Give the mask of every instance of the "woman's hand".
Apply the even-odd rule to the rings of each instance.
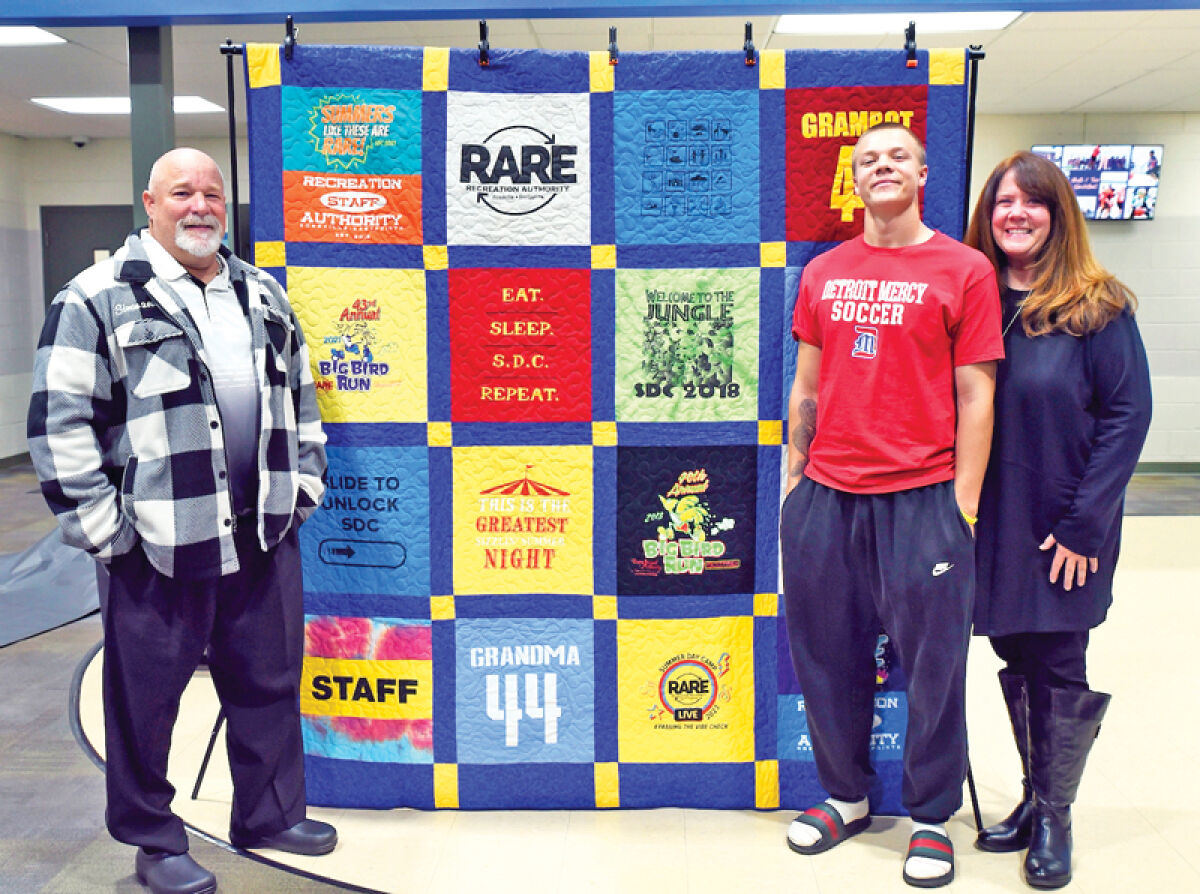
[[[1057,582],[1059,571],[1065,569],[1063,583],[1065,590],[1070,591],[1075,583],[1082,587],[1085,583],[1088,571],[1095,573],[1098,569],[1098,557],[1086,557],[1070,550],[1057,542],[1051,533],[1038,548],[1043,551],[1056,548],[1048,580],[1053,584]]]

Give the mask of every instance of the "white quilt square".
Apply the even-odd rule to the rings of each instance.
[[[590,107],[588,94],[545,94],[521,95],[450,92],[447,99],[447,234],[450,245],[590,245]]]

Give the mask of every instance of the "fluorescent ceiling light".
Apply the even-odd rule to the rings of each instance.
[[[48,45],[67,42],[62,38],[38,27],[28,26],[1,26],[0,31],[0,46],[11,47]]]
[[[1022,15],[1022,11],[981,11],[977,12],[936,12],[809,15],[781,15],[775,33],[801,35],[865,35],[902,34],[910,21],[915,21],[918,40],[922,34],[970,32],[1002,30]]]
[[[196,95],[187,95],[183,96],[175,96],[173,102],[174,112],[178,114],[197,114],[221,112],[226,111],[223,107]]]
[[[30,101],[41,106],[69,114],[92,115],[129,115],[131,111],[130,99],[126,97],[35,97]],[[195,114],[225,111],[222,107],[199,96],[175,96],[173,100],[173,109],[176,114]]]

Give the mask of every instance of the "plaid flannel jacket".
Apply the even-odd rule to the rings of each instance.
[[[205,356],[220,346],[205,346],[183,303],[156,273],[136,232],[114,256],[82,272],[59,293],[49,308],[37,351],[27,431],[30,452],[47,502],[56,514],[64,541],[107,561],[140,545],[155,568],[169,577],[208,577],[233,573],[239,568],[233,537],[236,524],[228,482],[222,423]],[[306,343],[281,286],[269,275],[239,260],[222,247],[232,287],[249,321],[259,397],[257,532],[262,549],[269,549],[320,504],[326,463],[324,444]]]

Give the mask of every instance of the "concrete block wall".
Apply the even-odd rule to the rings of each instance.
[[[25,452],[25,411],[28,405],[34,354],[42,317],[39,228],[29,226],[27,200],[23,175],[26,142],[14,137],[0,135],[0,270],[5,271],[0,277],[0,363],[0,458]]]
[[[1012,152],[1039,144],[1074,143],[1146,143],[1163,145],[1163,167],[1155,219],[1150,221],[1094,221],[1087,224],[1097,258],[1136,293],[1140,302],[1137,317],[1149,359],[1155,403],[1153,423],[1140,461],[1149,466],[1200,465],[1200,201],[1200,113],[1028,116],[980,116],[977,121],[972,186],[972,203],[995,164]]]
[[[79,149],[66,139],[28,139],[0,134],[0,271],[0,318],[4,321],[0,328],[0,460],[26,452],[25,419],[31,386],[33,361],[44,313],[40,208],[49,205],[125,204],[133,200],[130,148],[129,140],[98,139]],[[198,140],[192,144],[213,156],[229,175],[228,140]],[[249,196],[245,175],[241,174],[241,196]],[[245,142],[239,149],[243,172],[246,166]]]

